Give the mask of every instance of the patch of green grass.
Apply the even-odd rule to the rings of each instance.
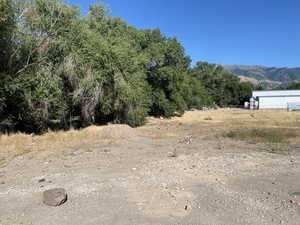
[[[232,130],[224,134],[224,137],[240,140],[248,141],[256,143],[262,142],[269,143],[286,143],[290,137],[291,138],[296,137],[297,135],[295,131],[284,129],[275,129],[257,128],[253,128],[251,129],[238,129]]]

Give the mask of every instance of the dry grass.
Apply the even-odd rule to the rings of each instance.
[[[125,139],[134,138],[138,136],[138,131],[126,125],[109,125],[107,126],[91,126],[87,128],[79,130],[61,131],[50,131],[44,135],[36,136],[28,135],[20,133],[11,135],[0,135],[0,164],[14,157],[27,153],[31,152],[35,152],[48,151],[54,154],[58,154],[63,153],[67,149],[77,149],[82,148],[87,150],[91,147],[96,143],[100,141],[108,141],[125,138]]]
[[[249,129],[245,128],[246,129],[238,129],[232,130],[224,134],[224,137],[251,142],[252,143],[258,143],[262,142],[267,143],[288,143],[290,139],[292,139],[298,137],[298,130],[292,129],[273,128],[269,129],[263,128],[253,128]]]
[[[177,117],[172,119],[183,122],[200,122],[205,125],[219,127],[240,127],[238,126],[247,127],[263,127],[265,128],[270,127],[277,128],[275,127],[286,128],[293,128],[298,129],[300,126],[300,112],[289,112],[282,110],[259,110],[255,111],[243,110],[234,110],[220,109],[222,110],[206,111],[202,111],[188,112],[182,117]],[[206,118],[210,118],[209,120]]]
[[[300,133],[300,112],[292,112],[269,110],[254,111],[242,110],[227,110],[223,109],[212,111],[201,111],[187,112],[181,117],[175,117],[169,120],[163,120],[155,118],[148,118],[149,122],[152,122],[152,126],[148,126],[139,128],[141,132],[149,129],[153,132],[154,128],[158,123],[163,126],[175,122],[179,124],[193,124],[189,129],[196,129],[206,133],[213,132],[217,132],[222,133],[234,130],[254,129],[278,130],[282,131],[285,130],[283,134],[277,134],[273,137],[265,137],[279,139],[283,136],[289,135],[288,141],[293,142],[299,142],[299,136],[290,135],[293,133]],[[84,147],[106,138],[114,138],[111,136],[121,136],[124,134],[119,131],[113,130],[113,132],[105,133],[107,130],[101,134],[103,127],[92,126],[88,128],[80,130],[60,131],[56,132],[52,131],[40,136],[33,136],[24,134],[4,135],[0,135],[0,163],[16,156],[35,151],[43,151],[62,152],[67,148],[75,148],[79,146]],[[172,135],[172,126],[168,132],[164,132],[164,137],[168,134]],[[136,132],[123,128],[130,135]]]
[[[103,129],[103,127],[92,126],[85,129],[80,130],[60,131],[50,131],[44,135],[36,136],[28,135],[20,133],[11,135],[0,135],[0,163],[4,161],[4,159],[8,159],[14,157],[30,152],[47,150],[55,152],[62,151],[65,149],[87,144],[94,142],[99,139],[99,131]]]
[[[195,132],[196,133],[216,134],[218,137],[232,131],[237,131],[244,132],[257,129],[259,131],[270,132],[274,134],[273,139],[276,139],[275,133],[277,132],[277,139],[281,136],[289,136],[288,141],[295,144],[300,144],[300,112],[288,112],[284,110],[256,110],[254,111],[238,109],[218,109],[220,110],[204,111],[193,111],[187,112],[181,117],[175,117],[171,119],[162,120],[155,118],[150,118],[151,123],[163,123],[167,124],[171,121],[186,124],[198,124],[198,126],[191,126],[191,133]],[[260,140],[257,136],[256,143]],[[260,141],[265,141],[261,137]],[[287,138],[281,138],[287,141]],[[270,136],[268,140],[272,139]],[[283,134],[279,133],[283,132]]]

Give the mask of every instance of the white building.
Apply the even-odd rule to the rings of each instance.
[[[250,107],[254,108],[263,109],[291,109],[290,106],[293,109],[299,107],[300,110],[300,90],[271,90],[269,91],[253,91],[252,94],[252,98],[250,101]]]

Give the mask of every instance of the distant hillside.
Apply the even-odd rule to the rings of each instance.
[[[231,65],[221,65],[224,67],[225,71],[233,73],[237,75],[242,79],[240,80],[247,80],[255,84],[258,84],[263,85],[268,87],[272,87],[285,86],[290,83],[296,81],[300,81],[300,68],[286,68],[288,67],[280,68],[273,67],[257,66],[251,66]]]

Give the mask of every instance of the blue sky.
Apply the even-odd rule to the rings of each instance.
[[[101,2],[105,2],[112,10],[111,16],[120,16],[129,24],[141,28],[160,28],[162,32],[168,36],[175,37],[184,45],[186,52],[194,61],[207,61],[213,63],[250,65],[259,65],[285,67],[300,67],[300,1],[294,0],[183,0],[105,0]],[[67,0],[68,3],[74,4],[80,6],[82,13],[86,13],[90,4],[96,1],[92,0]]]

